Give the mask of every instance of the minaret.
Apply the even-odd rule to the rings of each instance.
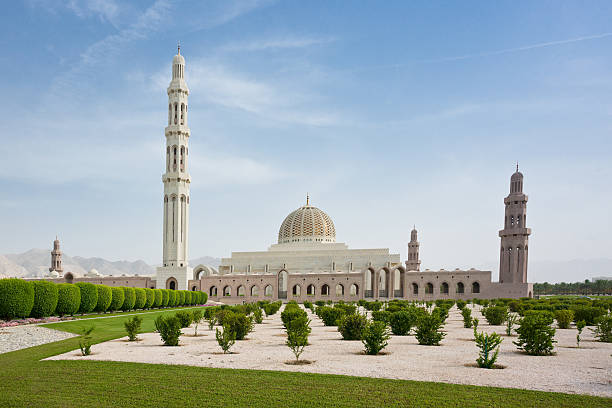
[[[56,235],[56,239],[53,242],[53,249],[51,252],[51,265],[48,272],[57,271],[60,275],[63,273],[62,260],[62,253],[60,249],[60,242]]]
[[[417,231],[415,226],[411,232],[411,239],[408,245],[408,259],[405,263],[407,271],[420,271],[419,249],[420,245],[417,238]]]
[[[523,193],[523,174],[519,172],[517,163],[516,172],[511,176],[510,187],[510,194],[504,199],[505,209],[505,214],[504,229],[498,232],[501,238],[500,259],[500,270],[499,283],[527,283],[528,249],[528,238],[531,233],[531,229],[526,227],[526,207],[528,199],[527,195]]]
[[[187,289],[187,282],[190,278],[190,269],[188,265],[188,246],[190,190],[190,176],[188,172],[188,142],[190,135],[190,130],[188,126],[188,100],[189,90],[185,81],[185,59],[180,53],[180,44],[176,55],[174,56],[172,64],[172,79],[167,89],[168,99],[168,124],[165,129],[166,145],[166,153],[165,172],[161,178],[164,186],[163,209],[163,266],[158,269],[157,288],[171,287],[166,282],[171,278],[176,278],[175,289]]]

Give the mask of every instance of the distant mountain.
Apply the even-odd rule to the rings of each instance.
[[[9,271],[6,273],[10,276],[23,277],[41,277],[48,273],[51,257],[49,250],[39,249],[33,249],[21,254],[8,254],[4,256],[16,265],[20,266],[28,272],[24,275],[22,270]],[[78,275],[83,275],[87,271],[75,260],[64,253],[62,256],[63,267],[64,271],[70,271],[75,273]]]
[[[124,274],[129,275],[151,275],[155,274],[155,268],[147,264],[142,260],[138,260],[133,262],[125,261],[108,261],[102,258],[95,257],[93,258],[86,258],[75,256],[73,259],[84,269],[87,271],[94,269],[104,275],[111,275],[116,276]]]
[[[188,262],[191,267],[195,267],[201,264],[203,264],[208,266],[212,266],[216,268],[221,264],[221,258],[217,258],[208,256],[204,256],[202,257],[193,259]]]
[[[3,278],[11,276],[20,277],[28,275],[28,271],[23,267],[8,259],[7,257],[0,255],[0,278]]]

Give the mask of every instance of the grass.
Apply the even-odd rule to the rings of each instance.
[[[192,407],[201,406],[216,407],[239,406],[259,407],[280,406],[313,407],[362,407],[385,406],[418,407],[577,407],[611,407],[611,399],[579,395],[437,383],[286,372],[239,370],[131,363],[85,361],[39,361],[44,358],[77,349],[78,337],[0,355],[0,407],[118,407],[135,406],[150,407],[171,406]],[[92,322],[87,319],[48,324],[44,326],[75,333],[94,323],[97,329],[92,333],[95,343],[125,336],[123,323],[128,317],[119,316]],[[152,331],[155,317],[168,311],[143,314],[142,331]]]

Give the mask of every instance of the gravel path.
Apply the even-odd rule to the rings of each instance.
[[[472,329],[463,328],[461,316],[454,307],[445,327],[447,334],[440,346],[419,346],[414,336],[393,336],[385,350],[386,355],[370,356],[362,354],[363,347],[360,341],[343,341],[335,327],[325,327],[315,315],[311,315],[312,323],[311,345],[307,347],[301,359],[314,360],[312,364],[299,366],[284,364],[294,357],[284,342],[286,338],[279,314],[267,319],[250,334],[248,340],[238,341],[232,349],[235,354],[223,355],[213,333],[201,324],[198,332],[204,336],[193,337],[193,328],[184,329],[180,347],[163,347],[158,333],[141,334],[139,342],[127,342],[126,338],[118,339],[92,346],[92,355],[86,359],[233,368],[293,371],[321,373],[492,386],[595,395],[612,397],[612,344],[595,342],[589,329],[584,330],[580,349],[575,348],[576,329],[557,330],[556,355],[541,357],[528,356],[518,351],[512,343],[517,337],[504,337],[498,362],[507,368],[490,370],[473,367],[478,352],[474,342]],[[474,311],[473,315],[481,320],[480,330],[503,332],[502,326],[489,326],[479,312]],[[83,359],[77,350],[49,359]]]
[[[76,336],[75,334],[51,329],[35,325],[24,325],[11,327],[0,328],[0,354],[53,342]]]

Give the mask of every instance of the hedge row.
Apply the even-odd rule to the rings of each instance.
[[[0,279],[0,319],[8,319],[34,317],[40,318],[55,315],[72,315],[76,313],[89,313],[93,311],[101,313],[108,311],[143,309],[155,307],[170,307],[205,304],[208,297],[206,293],[179,290],[120,287],[112,287],[84,282],[73,284],[65,283],[57,284],[46,280],[30,281],[14,278],[9,279]]]

